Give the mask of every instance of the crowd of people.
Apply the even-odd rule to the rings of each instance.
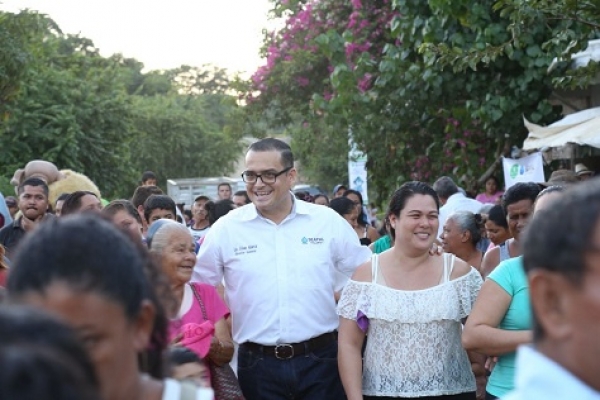
[[[589,169],[555,171],[547,183],[518,183],[504,190],[494,176],[486,181],[485,192],[472,199],[447,175],[432,183],[406,182],[392,194],[386,211],[378,215],[374,205],[368,208],[359,192],[338,184],[331,197],[292,193],[297,174],[290,146],[269,137],[253,143],[246,152],[245,191],[234,192],[228,183],[218,185],[218,199],[197,195],[189,211],[181,208],[157,186],[156,176],[148,171],[129,200],[121,199],[104,204],[93,191],[77,191],[57,197],[55,204],[49,204],[48,184],[41,178],[28,178],[19,184],[16,197],[3,198],[0,214],[5,216],[0,235],[0,399],[164,399],[268,400],[283,399],[544,399],[600,399],[600,346],[596,343],[600,330],[600,268],[600,182],[593,178],[584,185],[576,183],[593,175]]]

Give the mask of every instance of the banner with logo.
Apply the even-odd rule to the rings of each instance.
[[[368,204],[367,179],[367,172],[366,168],[367,156],[362,153],[351,153],[349,157],[348,167],[349,175],[349,187],[354,190],[360,192],[363,198],[364,204]]]
[[[503,167],[506,189],[519,182],[537,182],[535,183],[545,182],[542,153],[539,151],[528,156],[517,159],[503,158]]]

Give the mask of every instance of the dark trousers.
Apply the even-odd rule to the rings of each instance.
[[[240,345],[238,353],[238,379],[246,400],[298,400],[305,399],[342,400],[346,399],[337,366],[337,340],[328,345],[309,353],[286,360],[280,360],[272,356],[268,356]]]
[[[496,400],[499,398],[495,396],[487,392],[486,391],[486,395],[485,399],[488,400]]]

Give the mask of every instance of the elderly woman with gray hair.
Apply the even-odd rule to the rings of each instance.
[[[194,282],[190,283],[196,259],[194,241],[188,229],[183,225],[170,220],[163,219],[155,222],[148,231],[147,244],[151,254],[156,256],[171,285],[172,293],[179,306],[177,315],[172,316],[169,332],[170,337],[173,342],[188,348],[193,351],[206,361],[210,361],[219,366],[229,362],[233,355],[234,350],[232,338],[226,323],[226,319],[229,315],[229,310],[213,286]]]
[[[453,254],[475,268],[480,272],[481,264],[484,255],[477,247],[478,242],[482,239],[482,231],[484,224],[482,216],[468,211],[457,211],[449,216],[444,225],[441,237],[442,245],[445,252]]]

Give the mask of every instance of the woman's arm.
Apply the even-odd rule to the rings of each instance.
[[[520,344],[528,343],[532,341],[532,334],[531,330],[514,331],[501,329],[497,328],[504,317],[510,305],[512,298],[502,287],[492,280],[488,279],[483,285],[465,325],[462,336],[462,344],[466,350],[478,352],[490,356],[496,356],[515,351]]]
[[[233,341],[227,325],[226,319],[222,318],[215,325],[215,334],[212,340],[208,356],[216,365],[220,366],[231,361],[234,352]]]
[[[495,247],[486,252],[481,263],[480,271],[484,279],[497,267],[500,262],[500,258],[499,247]]]
[[[361,351],[365,336],[365,334],[358,326],[356,321],[340,317],[338,344],[338,367],[343,386],[348,400],[363,400],[362,389],[362,358]]]

